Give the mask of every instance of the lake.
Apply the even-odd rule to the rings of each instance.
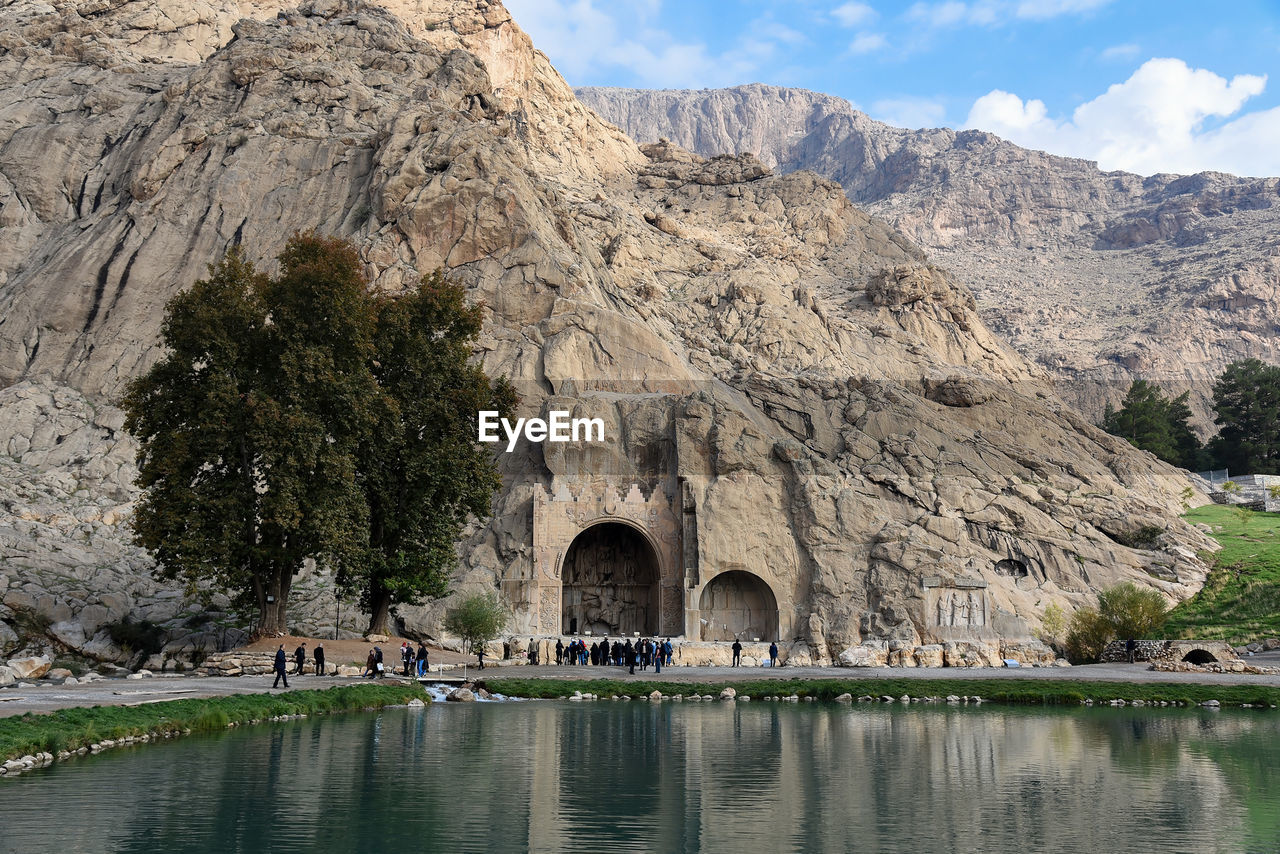
[[[751,703],[543,702],[433,705],[264,725],[84,757],[0,783],[0,851],[24,852],[553,851],[760,852],[1124,851],[1271,852],[1280,849],[1280,716],[1273,712],[1105,708],[1057,710],[981,707]]]

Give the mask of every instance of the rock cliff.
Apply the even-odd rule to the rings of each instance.
[[[501,588],[515,609],[518,634],[559,630],[559,582],[539,565],[532,527],[544,497],[599,495],[609,514],[634,481],[659,504],[687,520],[679,535],[683,567],[664,566],[662,610],[694,607],[711,579],[747,571],[770,588],[782,637],[823,661],[860,642],[906,646],[1026,640],[1049,602],[1084,603],[1098,587],[1133,579],[1180,600],[1203,583],[1205,537],[1177,519],[1184,481],[1177,471],[1098,431],[1058,399],[1046,374],[987,331],[972,294],[893,227],[855,207],[838,184],[808,171],[780,175],[751,155],[704,158],[666,142],[639,146],[585,108],[499,4],[478,0],[185,4],[162,0],[48,4],[18,0],[0,10],[0,225],[0,466],[1,620],[93,655],[121,657],[106,626],[126,616],[164,623],[171,654],[213,644],[225,599],[156,582],[147,556],[128,544],[133,447],[112,404],[124,382],[154,362],[163,304],[232,243],[268,262],[295,230],[314,228],[356,241],[375,287],[391,292],[440,265],[489,307],[479,358],[520,388],[524,416],[562,408],[606,421],[606,442],[523,446],[499,457],[505,481],[493,519],[476,522],[461,547],[456,588]],[[300,629],[329,631],[339,619],[324,573],[314,573],[293,600]],[[436,632],[442,606],[400,609],[409,631]],[[1134,549],[1134,531],[1159,531]]]
[[[780,171],[809,169],[840,182],[855,202],[898,228],[974,289],[982,319],[1019,351],[1048,368],[1062,394],[1095,419],[1106,403],[1118,404],[1132,379],[1145,377],[1179,390],[1191,388],[1200,428],[1208,429],[1212,419],[1207,404],[1213,379],[1228,362],[1244,357],[1280,360],[1277,297],[1280,293],[1280,180],[1240,178],[1218,173],[1143,176],[1101,171],[1091,162],[1023,149],[986,132],[943,129],[904,130],[874,121],[838,97],[756,84],[720,90],[666,91],[588,88],[577,90],[581,99],[641,141],[665,138],[706,155],[749,150]]]

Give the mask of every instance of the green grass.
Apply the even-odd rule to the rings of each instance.
[[[1189,512],[1183,517],[1193,523],[1210,525],[1223,549],[1211,558],[1213,566],[1202,591],[1172,610],[1166,623],[1168,636],[1205,639],[1222,639],[1237,644],[1280,635],[1280,515],[1207,504]]]
[[[104,739],[117,739],[133,736],[219,731],[234,723],[241,724],[269,719],[276,716],[305,714],[311,716],[403,704],[414,698],[428,699],[418,685],[354,685],[321,690],[301,690],[278,694],[249,694],[203,699],[190,699],[138,706],[99,706],[58,710],[49,714],[28,714],[0,719],[0,761],[45,751],[55,754],[62,750],[76,750]]]
[[[1076,705],[1088,698],[1100,703],[1114,699],[1195,703],[1217,699],[1225,705],[1253,704],[1280,705],[1280,688],[1243,685],[1230,686],[1175,683],[1138,683],[1064,680],[1012,679],[908,679],[891,677],[870,679],[762,680],[725,683],[681,683],[652,680],[587,679],[579,680],[499,678],[484,681],[488,690],[510,696],[533,698],[556,698],[577,692],[636,697],[656,690],[669,695],[709,694],[716,697],[724,687],[733,687],[738,694],[758,698],[770,695],[812,696],[819,700],[831,700],[842,694],[881,696],[981,696],[984,700],[1013,705]]]

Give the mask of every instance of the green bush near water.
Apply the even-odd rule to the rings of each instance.
[[[417,685],[354,685],[321,690],[302,690],[276,694],[246,694],[215,698],[178,700],[140,706],[99,706],[58,710],[50,714],[28,714],[0,719],[0,761],[40,752],[56,753],[62,750],[75,750],[106,739],[117,739],[148,734],[220,731],[232,723],[242,724],[278,716],[303,714],[311,716],[403,704],[414,698],[428,699]]]

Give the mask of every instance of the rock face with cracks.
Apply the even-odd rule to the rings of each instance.
[[[981,318],[1016,349],[1044,366],[1056,381],[1059,394],[1096,420],[1107,403],[1117,407],[1133,378],[1151,379],[1178,391],[1189,389],[1199,428],[1211,428],[1211,385],[1228,362],[1252,356],[1274,363],[1280,356],[1277,328],[1280,290],[1280,178],[1239,178],[1219,173],[1144,176],[1099,170],[1096,163],[1024,149],[981,130],[899,129],[868,118],[843,99],[808,91],[756,84],[715,90],[578,89],[581,99],[642,142],[663,137],[708,156],[726,152],[753,152],[767,165],[783,171],[810,169],[840,182],[854,202],[897,227],[975,290]]]
[[[1181,600],[1200,587],[1206,568],[1195,556],[1209,541],[1179,520],[1181,474],[1098,430],[1060,401],[1046,375],[986,330],[968,290],[891,226],[855,207],[838,184],[808,172],[780,175],[752,156],[702,157],[665,142],[639,146],[584,107],[500,5],[486,0],[206,4],[153,2],[18,3],[1,10],[0,210],[7,239],[0,249],[0,458],[8,520],[0,529],[0,619],[63,646],[115,658],[101,627],[127,617],[164,624],[171,655],[219,641],[199,621],[227,605],[214,594],[156,582],[149,557],[128,543],[133,447],[112,404],[125,382],[156,361],[163,304],[235,242],[268,266],[292,233],[311,228],[355,241],[374,287],[394,294],[420,274],[442,266],[488,306],[478,358],[520,390],[524,417],[561,409],[605,421],[605,442],[519,445],[498,457],[504,480],[492,519],[475,521],[460,545],[455,590],[501,589],[514,610],[517,636],[560,631],[558,561],[544,564],[533,536],[538,495],[598,496],[607,514],[614,496],[658,496],[671,518],[659,583],[663,625],[695,635],[702,594],[727,572],[752,575],[776,601],[776,630],[796,660],[891,657],[898,663],[997,659],[1001,641],[1028,641],[1048,603],[1086,604],[1098,588],[1129,579]],[[302,629],[323,634],[359,615],[338,609],[321,571],[294,593],[293,614]],[[407,632],[437,634],[445,603],[398,609]],[[1145,525],[1163,530],[1158,549],[1133,550],[1120,542]],[[628,523],[658,536],[639,515]]]

